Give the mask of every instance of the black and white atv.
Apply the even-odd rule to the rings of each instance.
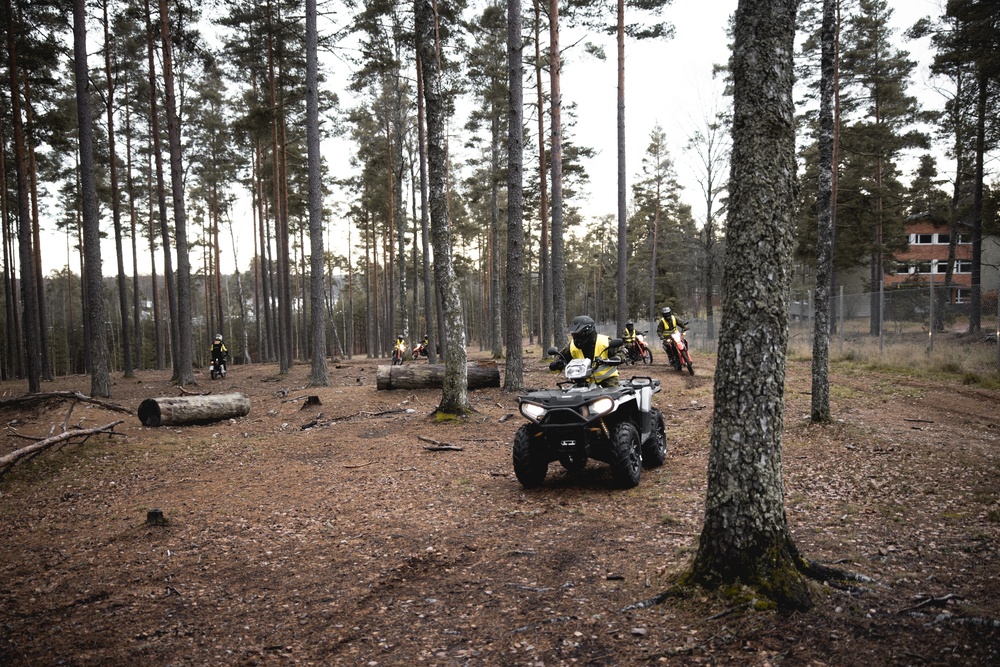
[[[615,365],[616,360],[598,360],[596,367],[587,359],[572,359],[563,369],[567,380],[558,384],[558,389],[534,391],[518,398],[520,413],[530,421],[519,428],[514,438],[513,463],[516,476],[524,488],[535,488],[543,483],[550,463],[557,460],[569,471],[581,471],[592,458],[610,465],[615,485],[630,489],[639,483],[642,469],[662,466],[666,455],[666,435],[662,413],[651,405],[652,394],[660,392],[660,381],[649,377],[636,377],[621,381],[620,387],[602,388],[594,383],[593,371],[604,365]],[[558,354],[558,349],[551,348],[549,354]]]

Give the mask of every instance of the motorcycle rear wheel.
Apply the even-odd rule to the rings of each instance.
[[[513,452],[513,465],[516,477],[524,489],[532,489],[541,486],[547,473],[548,461],[540,455],[537,446],[533,446],[532,441],[535,435],[534,429],[526,423],[518,429],[514,437]]]
[[[626,420],[615,425],[612,441],[612,476],[616,485],[622,488],[632,488],[638,485],[641,477],[642,465],[641,447],[638,433],[634,425]]]

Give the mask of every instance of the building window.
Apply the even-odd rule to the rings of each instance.
[[[925,245],[932,244],[934,239],[934,234],[911,234],[911,244],[920,245]]]
[[[958,234],[957,244],[966,245],[971,244],[971,236],[967,234]]]
[[[960,273],[962,274],[971,273],[972,269],[972,260],[955,260],[955,266],[954,273]]]
[[[954,303],[969,303],[971,299],[971,290],[967,289],[956,289],[954,293]]]
[[[948,245],[950,242],[950,234],[937,234],[937,244],[944,245]]]

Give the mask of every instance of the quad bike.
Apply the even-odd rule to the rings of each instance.
[[[516,477],[525,489],[542,486],[550,462],[557,461],[569,471],[581,471],[591,458],[610,464],[615,485],[630,489],[639,483],[642,469],[662,466],[666,455],[666,436],[662,413],[651,405],[652,394],[660,392],[660,381],[649,377],[636,377],[622,381],[619,387],[602,388],[593,381],[594,370],[606,365],[618,365],[619,360],[598,360],[594,367],[589,359],[571,359],[564,368],[566,382],[560,382],[557,389],[534,391],[518,398],[519,410],[529,423],[522,425],[515,434],[513,449],[513,465]],[[549,355],[558,355],[558,349],[550,348]]]
[[[212,359],[210,366],[210,375],[212,380],[223,378],[225,378],[227,372],[226,365],[227,367],[226,360],[221,358]]]
[[[645,332],[636,333],[632,343],[626,346],[625,350],[628,356],[628,360],[630,364],[634,364],[640,361],[644,364],[648,365],[652,364],[653,360],[652,354],[645,340]]]
[[[669,363],[673,366],[675,370],[681,371],[685,366],[690,376],[694,374],[693,364],[690,356],[688,342],[681,329],[677,328],[670,334],[661,339],[663,348],[668,357]]]

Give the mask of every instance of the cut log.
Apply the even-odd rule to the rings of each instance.
[[[446,366],[438,364],[405,364],[396,366],[382,365],[377,367],[377,390],[416,389],[433,389],[442,387]],[[468,374],[468,389],[500,388],[500,372],[495,362],[475,362],[467,364]]]
[[[144,400],[138,408],[138,417],[145,426],[153,426],[206,423],[248,415],[250,408],[250,399],[240,393],[199,396],[164,397]]]

